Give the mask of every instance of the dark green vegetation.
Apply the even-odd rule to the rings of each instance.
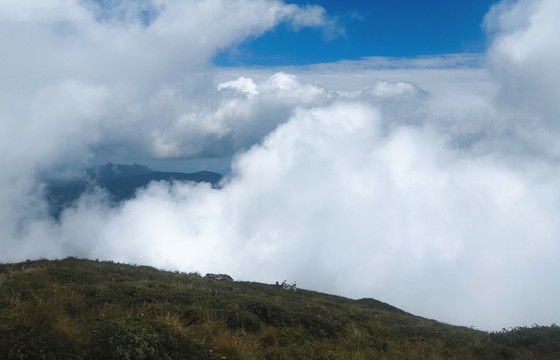
[[[523,328],[491,333],[447,325],[408,314],[387,304],[371,299],[353,300],[305,290],[287,291],[277,286],[256,283],[215,281],[193,274],[165,272],[150,267],[69,258],[62,260],[42,260],[0,265],[0,359],[556,359],[560,358],[560,328],[556,326]]]
[[[61,211],[70,206],[83,194],[91,191],[96,187],[106,190],[115,204],[134,197],[137,190],[141,189],[153,181],[163,181],[204,182],[216,187],[223,178],[220,174],[206,171],[202,171],[194,173],[166,172],[155,171],[145,166],[136,164],[132,165],[117,165],[110,163],[99,167],[86,170],[78,176],[68,179],[51,179],[46,181],[45,196],[50,208],[51,215],[57,219],[60,215]]]

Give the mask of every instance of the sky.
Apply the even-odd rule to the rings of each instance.
[[[355,298],[369,297],[384,301],[416,315],[485,330],[559,323],[560,274],[560,148],[557,141],[560,130],[560,73],[559,2],[555,0],[445,1],[339,2],[287,2],[273,0],[3,0],[0,9],[0,262],[71,256],[149,265],[168,270],[226,273],[238,280],[266,282],[295,281],[303,288]],[[194,171],[213,170],[228,175],[218,190],[204,184],[154,183],[115,208],[101,189],[84,195],[56,221],[49,216],[44,192],[45,178],[70,178],[77,170],[107,163],[142,163],[156,170]]]
[[[419,1],[411,0],[376,1],[355,0],[341,1],[314,1],[302,0],[289,2],[303,6],[320,5],[331,18],[334,26],[326,29],[309,27],[293,31],[293,26],[283,24],[257,38],[250,38],[242,43],[221,50],[214,59],[214,63],[221,66],[258,65],[263,66],[280,65],[299,65],[349,60],[357,60],[363,57],[379,56],[400,57],[413,57],[423,55],[436,55],[458,53],[479,53],[485,50],[487,43],[486,35],[481,26],[484,16],[497,0],[450,1],[442,0]]]

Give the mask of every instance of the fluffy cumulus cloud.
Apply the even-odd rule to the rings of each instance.
[[[1,198],[6,221],[2,228],[13,227],[16,210],[31,207],[20,196],[33,188],[32,179],[37,172],[68,164],[94,162],[101,156],[129,160],[135,156],[139,158],[202,155],[209,148],[208,141],[222,137],[228,132],[227,125],[204,111],[213,95],[206,92],[212,88],[207,63],[217,50],[261,34],[284,21],[296,27],[308,26],[328,28],[335,25],[320,8],[314,6],[300,7],[273,0],[251,1],[239,0],[191,1],[105,1],[51,0],[45,1],[25,0],[21,1],[3,1],[0,8],[0,77],[2,84],[0,91],[0,137],[1,167],[7,169],[0,178]],[[178,146],[170,134],[176,127],[190,135]],[[217,150],[219,154],[232,149]]]
[[[73,137],[80,137],[75,147],[81,158],[93,145],[107,145],[107,137],[117,144],[135,141],[141,149],[149,152],[153,134],[181,121],[182,112],[194,110],[187,108],[191,98],[185,93],[207,89],[206,65],[210,57],[219,49],[261,34],[281,22],[295,23],[299,26],[321,26],[327,15],[317,16],[317,7],[302,8],[273,0],[253,1],[234,0],[222,1],[125,1],[109,6],[114,2],[80,1],[26,1],[7,1],[0,3],[0,50],[3,54],[0,64],[2,80],[2,102],[3,134],[13,139],[16,131],[27,137],[36,136],[36,150],[24,152],[34,159],[37,152],[44,161],[50,153],[55,160],[62,154],[69,154],[68,148],[60,148],[60,143],[71,142]],[[217,132],[211,124],[202,124],[205,119],[196,119],[202,131]],[[12,148],[17,144],[1,139],[6,148]],[[48,128],[49,134],[43,134],[40,128]],[[147,24],[146,13],[153,15]],[[34,135],[28,130],[37,130]]]
[[[492,41],[484,60],[468,55],[406,60],[371,59],[288,69],[212,69],[206,63],[215,51],[266,31],[282,21],[294,26],[321,26],[340,32],[321,8],[291,6],[278,1],[154,1],[96,2],[5,1],[0,6],[1,68],[0,124],[1,176],[1,261],[41,257],[79,256],[147,264],[174,270],[230,273],[234,278],[267,282],[296,279],[301,287],[353,297],[375,297],[413,313],[456,324],[492,329],[511,326],[559,322],[560,284],[554,279],[560,268],[560,196],[556,146],[559,86],[558,3],[552,0],[504,2],[494,6],[484,21]],[[154,183],[120,206],[111,207],[102,191],[85,195],[56,222],[48,217],[34,176],[44,169],[96,160],[102,154],[131,159],[133,155],[156,158],[232,157],[231,172],[219,190],[206,185]]]
[[[560,58],[560,39],[550,35],[556,32],[558,28],[556,17],[560,11],[560,4],[556,1],[548,0],[546,1],[521,1],[515,4],[507,2],[496,6],[486,17],[486,26],[491,31],[496,32],[496,37],[490,49],[491,65],[495,74],[502,86],[502,100],[518,109],[523,109],[534,115],[535,110],[542,112],[542,120],[557,128],[557,124],[551,123],[554,117],[560,110],[558,102],[553,100],[560,96],[560,76],[556,59]]]

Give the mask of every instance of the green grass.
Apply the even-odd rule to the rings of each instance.
[[[354,300],[305,290],[287,291],[273,285],[244,282],[223,282],[206,279],[197,274],[164,272],[150,267],[68,258],[63,260],[42,260],[0,265],[0,359],[353,359],[560,359],[560,328],[554,325],[549,327],[538,326],[491,333],[447,325],[411,315],[389,305],[373,299]]]

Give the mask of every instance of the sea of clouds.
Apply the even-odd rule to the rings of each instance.
[[[412,313],[450,323],[487,329],[559,322],[560,274],[560,71],[560,3],[556,0],[504,1],[491,8],[484,21],[489,43],[486,54],[463,54],[405,59],[374,58],[287,68],[215,68],[210,61],[217,52],[287,23],[295,30],[312,26],[332,35],[345,32],[320,6],[300,7],[274,0],[129,0],[117,2],[85,0],[3,0],[0,9],[0,261],[76,256],[150,265],[172,270],[228,273],[236,279],[267,282],[296,280],[301,287],[355,298],[374,297]],[[120,206],[112,208],[102,191],[84,196],[57,221],[49,217],[42,189],[42,175],[57,169],[85,167],[113,158],[121,161],[219,158],[232,167],[220,190],[204,184],[154,183]]]

